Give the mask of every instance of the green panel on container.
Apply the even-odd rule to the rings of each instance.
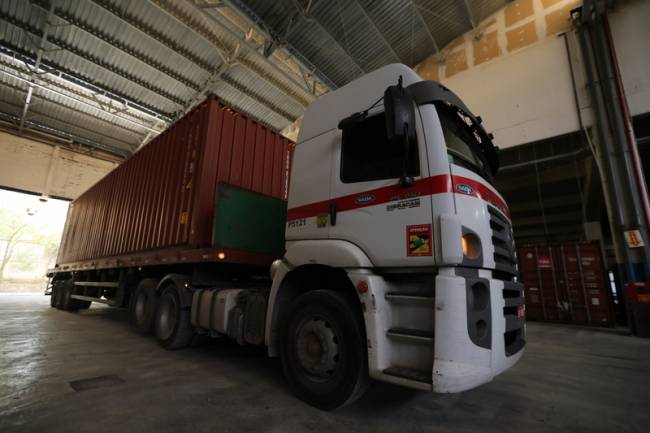
[[[212,243],[214,247],[281,256],[284,252],[285,244],[285,229],[287,206],[286,201],[225,184],[217,184],[217,197],[213,228]]]

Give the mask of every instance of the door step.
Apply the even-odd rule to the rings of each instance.
[[[385,294],[385,299],[389,301],[398,302],[408,302],[417,303],[434,304],[435,298],[430,296],[414,293],[389,292]]]
[[[415,329],[399,328],[392,328],[387,331],[387,336],[393,338],[405,340],[413,342],[422,343],[432,343],[434,339],[434,335],[433,332]]]
[[[400,367],[390,367],[382,371],[385,374],[403,379],[429,384],[432,384],[432,371],[422,371],[408,368]]]

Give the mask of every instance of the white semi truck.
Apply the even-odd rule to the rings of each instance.
[[[287,381],[297,396],[314,406],[329,409],[351,402],[364,391],[369,378],[430,392],[449,393],[464,391],[486,383],[515,364],[522,356],[525,340],[523,285],[517,282],[517,263],[508,208],[491,181],[498,168],[496,149],[481,123],[452,91],[435,82],[422,80],[411,68],[395,64],[385,66],[319,98],[307,109],[293,157],[286,214],[285,253],[271,265],[271,280],[245,278],[241,273],[208,267],[208,260],[227,261],[232,252],[205,253],[200,264],[180,263],[181,259],[144,263],[122,259],[102,267],[99,259],[84,268],[83,263],[61,264],[51,271],[54,306],[65,309],[85,308],[92,301],[130,307],[132,322],[142,331],[154,330],[159,341],[167,348],[185,347],[196,333],[231,337],[243,344],[265,344],[270,356],[280,356]]]

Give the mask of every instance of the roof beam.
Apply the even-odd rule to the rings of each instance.
[[[440,55],[440,49],[438,44],[429,27],[424,18],[420,12],[417,5],[415,4],[413,0],[409,0],[410,3],[415,14],[421,22],[425,29],[434,49],[434,52],[436,55]]]
[[[162,11],[190,30],[199,35],[214,45],[223,63],[230,65],[239,64],[269,83],[282,92],[293,98],[303,106],[307,106],[311,101],[300,96],[292,89],[267,72],[263,70],[240,54],[241,49],[259,57],[263,57],[252,45],[250,41],[245,38],[241,38],[232,30],[225,26],[205,9],[200,7],[202,3],[189,2],[207,18],[219,26],[224,31],[237,41],[232,50],[207,27],[199,25],[193,17],[188,15],[166,0],[150,0]],[[251,90],[236,83],[231,79],[228,84],[247,96],[254,98],[260,103],[290,121],[294,121],[297,116],[288,112],[265,98],[261,98]],[[273,69],[278,71],[290,80],[295,81],[279,69],[276,65],[264,58],[265,62]],[[186,110],[194,98],[202,92],[208,91],[201,88],[179,112]],[[223,82],[225,81],[224,70],[217,73]],[[211,77],[215,75],[214,70]]]
[[[23,130],[32,99],[34,88],[34,82],[39,71],[45,48],[45,43],[47,42],[48,34],[52,22],[51,22],[55,7],[55,2],[52,0],[47,14],[44,26],[39,44],[37,48],[37,55],[35,63],[29,78],[27,81],[28,87],[22,112],[20,119],[18,131],[20,135]]]
[[[135,16],[130,14],[126,9],[113,4],[109,1],[105,0],[90,0],[95,4],[118,18],[123,22],[138,30],[144,35],[180,55],[197,66],[207,71],[213,70],[215,66],[211,63],[193,53],[164,33],[141,21]]]
[[[130,152],[125,149],[119,148],[96,142],[87,138],[65,131],[59,129],[51,126],[45,125],[34,120],[26,120],[24,124],[31,128],[35,128],[41,131],[71,140],[77,143],[87,146],[102,150],[121,157],[126,158],[130,157]],[[12,114],[0,111],[0,118],[7,119],[8,123],[16,122],[20,119]],[[50,118],[52,117],[45,114],[39,113],[39,116],[46,118]],[[70,123],[58,119],[54,119],[64,124],[68,124]],[[77,127],[79,125],[73,125]]]
[[[264,62],[269,71],[265,71],[255,64],[244,58],[238,58],[239,63],[258,76],[268,82],[276,88],[304,106],[310,105],[314,97],[305,89],[304,91],[309,97],[300,94],[277,78],[274,74],[281,76],[299,88],[304,89],[298,77],[292,77],[258,52],[252,41],[244,36],[239,35],[216,18],[206,9],[200,6],[206,2],[201,1],[197,2],[186,0],[204,16],[241,45],[241,48],[259,60]],[[167,0],[150,0],[162,10],[211,43],[220,51],[222,56],[227,56],[228,48],[208,28],[199,26],[192,17],[186,16],[171,3]]]
[[[216,66],[193,53],[175,41],[164,33],[141,21],[136,16],[129,14],[126,10],[116,6],[105,0],[90,0],[94,3],[149,38],[183,57],[205,71],[212,71],[210,75],[191,98],[187,101],[183,108],[179,110],[173,115],[174,120],[183,116],[193,109],[201,100],[219,81],[222,75],[232,66],[236,63],[235,59],[238,53],[238,48],[233,55],[225,56],[225,60],[231,59],[225,63],[221,51],[217,52],[222,62]],[[205,6],[211,8],[219,7],[225,5],[222,3],[217,3],[213,4],[206,4],[200,7]],[[146,137],[141,146],[147,141]],[[192,31],[197,32],[187,26]]]
[[[50,35],[47,42],[66,50],[85,60],[111,72],[116,75],[128,81],[138,85],[144,89],[181,106],[185,103],[182,99],[163,88],[152,84],[137,76],[130,72],[120,68],[97,56],[90,54],[60,38]],[[0,18],[19,28],[26,33],[30,33],[38,37],[42,37],[43,32],[33,26],[29,23],[23,22],[12,16],[0,11]]]
[[[31,95],[30,90],[37,88],[50,92],[64,98],[102,112],[138,127],[157,134],[163,130],[153,128],[147,125],[135,121],[116,112],[112,112],[104,108],[99,107],[79,98],[76,98],[65,93],[44,85],[38,83],[32,79],[27,79],[23,78],[18,75],[2,69],[0,69],[0,73],[10,76],[15,79],[28,83],[28,95]],[[117,126],[123,127],[124,126],[110,122]],[[83,113],[87,115],[92,116],[92,113]],[[22,130],[22,121],[19,130]],[[24,121],[24,117],[20,120]],[[23,114],[26,112],[23,109]],[[132,130],[134,132],[141,132]]]
[[[476,20],[475,20],[473,12],[470,5],[469,0],[463,0],[463,2],[468,19],[469,22],[473,29],[476,30],[477,26]]]
[[[266,97],[259,94],[249,89],[245,89],[244,86],[237,82],[229,76],[222,77],[222,82],[244,94],[250,98],[263,105],[278,115],[289,121],[289,123],[293,122],[298,116],[294,115]],[[267,122],[262,122],[263,123],[269,123]]]
[[[298,6],[294,1],[294,5],[300,13],[302,18],[306,20],[314,23],[334,41],[339,47],[348,57],[356,68],[360,75],[364,75],[366,71],[358,62],[356,58],[341,44],[337,38],[333,36],[329,30],[317,20],[309,17]],[[340,6],[337,1],[337,5],[339,9],[339,20],[341,21],[341,25],[343,29],[344,36],[347,40],[347,37],[344,26],[340,17]]]
[[[217,83],[221,82],[237,90],[247,96],[256,99],[256,101],[274,113],[279,115],[292,122],[295,120],[295,116],[260,95],[256,95],[250,90],[244,91],[241,85],[230,78],[223,76],[230,68],[239,64],[237,57],[239,52],[240,44],[237,44],[234,50],[229,54],[224,63],[217,67],[211,75],[205,82],[200,91],[196,93],[188,103],[184,109],[177,114],[176,119],[180,118],[193,109],[197,104],[201,102],[206,95],[209,94]],[[243,112],[246,111],[238,108],[238,104],[234,101],[227,101],[233,107]],[[248,116],[263,124],[268,124],[249,113]]]
[[[54,7],[52,14],[69,23],[109,45],[113,48],[122,52],[142,63],[163,74],[194,90],[198,90],[199,85],[195,82],[176,71],[163,62],[158,61],[145,53],[141,52],[125,43],[104,33],[103,31],[83,21],[74,15],[60,8]],[[42,0],[31,0],[32,4],[37,7],[44,9],[48,6],[48,1]],[[50,0],[50,9],[54,5],[54,1]]]
[[[308,11],[303,10],[295,1],[291,1],[297,11],[299,17],[311,23],[313,23],[323,31],[343,52],[349,59],[351,63],[356,69],[359,75],[364,75],[366,72],[364,68],[359,64],[357,60],[341,43],[338,39],[333,36],[329,30],[316,19],[308,16]]]
[[[218,66],[205,82],[200,91],[197,92],[188,102],[184,109],[177,114],[176,119],[181,118],[195,107],[210,91],[220,80],[222,76],[232,65],[232,64],[223,63]]]
[[[239,59],[239,63],[248,70],[266,81],[283,93],[306,108],[315,98],[309,86],[305,86],[298,75],[291,74],[280,68],[273,62],[269,58],[272,53],[268,53],[261,54],[252,36],[253,27],[249,28],[245,31],[236,25],[243,33],[242,35],[231,29],[210,13],[210,9],[219,11],[224,18],[228,20],[228,17],[222,13],[222,9],[215,5],[211,8],[202,7],[206,3],[202,0],[187,0],[204,15],[207,19],[216,24],[233,38],[237,41],[236,45],[263,61],[272,73],[265,71],[253,62],[251,62],[243,56]],[[301,94],[294,89],[277,79],[275,73],[285,78],[302,91],[305,93]],[[223,4],[228,5],[228,3],[218,3]]]
[[[141,113],[163,122],[167,122],[171,118],[169,113],[161,112],[150,105],[137,102],[124,95],[95,83],[90,82],[78,76],[72,71],[62,66],[43,60],[40,65],[40,69],[57,78],[63,80],[92,93],[128,107]],[[32,67],[35,61],[27,52],[20,48],[11,45],[10,41],[3,41],[4,45],[0,45],[0,54],[4,54],[8,57]]]
[[[400,56],[396,53],[392,46],[389,42],[385,37],[383,33],[377,26],[374,21],[364,7],[359,0],[355,0],[355,2],[361,11],[364,16],[370,23],[382,40],[392,54],[394,56],[398,63],[402,63]]]
[[[83,124],[71,123],[42,112],[36,112],[32,110],[37,116],[45,117],[53,120],[57,122],[65,123],[94,134],[100,135],[123,144],[130,148],[134,147],[134,143],[127,141],[90,129]],[[79,110],[75,108],[66,106],[66,110],[69,110],[87,117],[98,122],[120,127],[134,133],[133,136],[138,135],[142,132],[132,130],[125,128],[121,125],[115,123],[108,120],[97,117],[89,113]],[[25,89],[4,83],[3,85],[19,92],[25,92]],[[39,98],[51,104],[57,104],[57,101],[45,97],[41,95]],[[15,104],[5,101],[7,105],[15,106]]]
[[[221,2],[227,5],[232,9],[236,11],[240,11],[240,15],[259,33],[268,39],[277,40],[281,40],[281,36],[272,29],[250,8],[241,0],[221,0]],[[286,49],[293,58],[307,70],[314,74],[325,88],[325,93],[329,90],[333,90],[337,88],[336,84],[306,58],[292,45],[286,39],[281,41],[281,46]],[[311,0],[309,6],[313,4]]]
[[[477,20],[473,12],[471,7],[470,0],[463,0],[468,20],[472,28],[473,38],[477,41],[482,38],[482,31],[479,29]]]

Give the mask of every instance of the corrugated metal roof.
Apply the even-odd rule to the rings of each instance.
[[[398,62],[413,66],[450,42],[458,36],[472,29],[472,18],[476,24],[505,5],[507,0],[309,0],[277,0],[272,2],[264,0],[230,0],[252,10],[257,17],[298,50],[319,69],[340,86],[361,75],[389,63]]]
[[[213,92],[237,109],[278,131],[290,125],[318,95],[388,63],[400,62],[414,65],[472,27],[468,6],[476,23],[503,6],[507,0],[275,0],[224,0],[218,3],[206,0],[57,0],[50,15],[51,0],[4,0],[0,7],[0,118],[20,123],[28,87],[34,86],[34,102],[29,104],[25,121],[27,127],[60,130],[81,142],[128,154],[163,129],[207,93]],[[37,75],[30,73],[40,54],[42,62]]]

